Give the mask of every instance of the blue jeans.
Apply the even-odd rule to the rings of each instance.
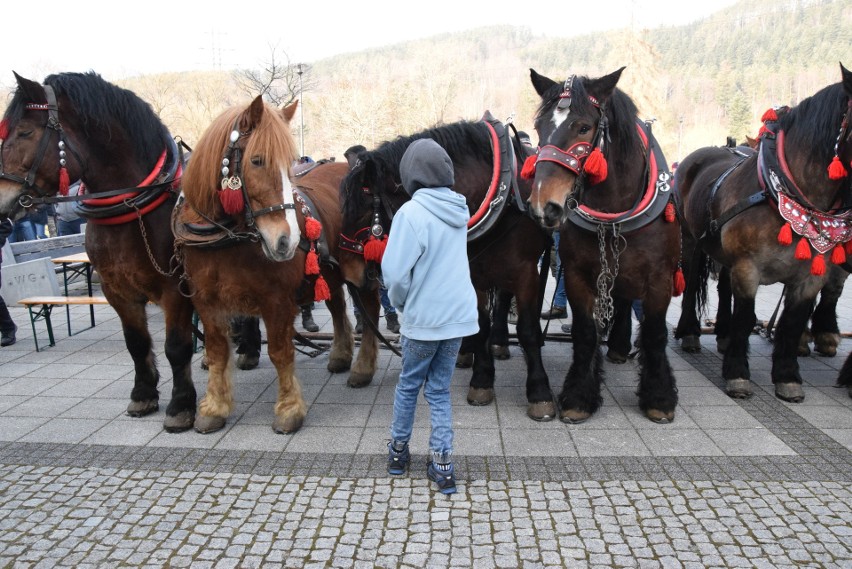
[[[559,256],[559,252],[560,234],[558,230],[553,233],[554,240],[555,252],[557,259],[556,269],[557,273],[556,279],[558,280],[552,304],[554,307],[566,308],[567,304],[567,299],[565,289],[564,275],[562,273],[561,259]]]
[[[59,218],[57,222],[57,231],[59,236],[78,234],[82,233],[81,229],[84,219],[82,218],[78,218],[72,221],[66,221]]]
[[[414,422],[417,400],[421,387],[430,410],[431,432],[429,446],[434,461],[440,463],[449,463],[453,448],[452,411],[450,393],[450,384],[461,343],[461,338],[432,341],[421,341],[402,336],[402,369],[395,392],[391,437],[393,441],[408,443],[411,438]]]

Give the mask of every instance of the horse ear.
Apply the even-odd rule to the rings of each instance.
[[[844,67],[842,63],[840,63],[841,72],[842,76],[842,81],[844,89],[848,96],[852,97],[852,72]]]
[[[625,67],[624,66],[610,74],[593,80],[589,80],[586,84],[586,89],[589,94],[593,96],[602,103],[608,100],[612,95],[615,90],[616,86]]]
[[[284,118],[289,124],[295,115],[299,102],[300,101],[296,100],[289,105],[285,106],[281,111]]]
[[[536,91],[540,97],[544,97],[545,93],[554,86],[556,85],[556,82],[551,79],[537,73],[534,69],[530,68],[530,75],[531,81]]]
[[[261,95],[258,95],[252,102],[248,110],[248,115],[249,123],[245,130],[252,130],[261,122],[265,108],[265,104]]]
[[[12,71],[18,84],[18,89],[26,98],[28,102],[38,103],[47,102],[47,99],[43,87],[37,82],[25,78]]]

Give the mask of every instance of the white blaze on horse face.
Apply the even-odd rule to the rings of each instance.
[[[554,125],[554,133],[561,126],[568,117],[570,113],[570,108],[568,108],[561,110],[557,107],[554,111],[552,116],[551,121]]]
[[[286,220],[289,226],[290,240],[289,257],[292,258],[299,244],[301,236],[296,213],[295,207],[288,207],[285,211]],[[282,195],[283,203],[289,206],[295,206],[294,190],[289,177],[289,173],[286,169],[281,171],[282,181]]]

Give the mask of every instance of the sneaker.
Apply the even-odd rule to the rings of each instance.
[[[564,318],[567,317],[567,307],[552,306],[550,309],[541,313],[541,319],[547,320]]]
[[[16,333],[18,328],[15,324],[14,327],[11,331],[3,332],[0,338],[0,346],[4,347],[12,345],[16,343]]]
[[[388,465],[387,469],[389,474],[394,475],[401,475],[406,473],[410,460],[410,453],[408,443],[400,443],[388,442]],[[398,451],[397,449],[401,444],[401,447]]]
[[[395,334],[400,332],[400,324],[396,313],[388,313],[386,316],[386,322],[388,331]]]
[[[427,468],[427,478],[431,481],[437,484],[439,492],[446,495],[456,493],[457,490],[454,475],[454,466],[451,462],[449,465],[449,469],[445,470],[437,467],[434,462],[429,461]]]

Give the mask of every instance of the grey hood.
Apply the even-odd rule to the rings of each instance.
[[[407,148],[400,162],[400,175],[403,186],[409,195],[413,195],[420,188],[452,187],[454,183],[454,173],[452,161],[446,152],[438,143],[431,139],[420,139],[415,141]]]

